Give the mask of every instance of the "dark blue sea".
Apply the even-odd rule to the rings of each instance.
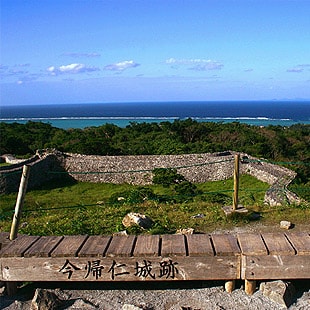
[[[37,121],[49,123],[53,126],[66,129],[71,128],[83,128],[93,126],[99,126],[108,123],[114,124],[120,127],[124,127],[128,125],[132,122],[159,122],[190,118],[204,122],[235,122],[246,123],[252,125],[265,126],[272,125],[289,126],[295,124],[310,124],[310,101],[217,101],[211,102],[150,102],[128,103],[100,103],[39,105],[3,106],[0,109],[0,121],[8,123],[16,122],[21,123],[25,123],[28,121]]]

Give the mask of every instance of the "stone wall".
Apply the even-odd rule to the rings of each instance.
[[[231,177],[233,172],[233,164],[234,154],[228,153],[231,155],[223,156],[216,154],[197,154],[175,155],[152,155],[130,156],[91,156],[76,154],[66,154],[65,163],[65,168],[72,177],[80,181],[114,183],[116,184],[127,183],[139,185],[152,184],[152,170],[156,168],[177,168],[178,173],[182,174],[187,180],[196,183],[200,183],[213,180],[222,180]]]
[[[18,191],[22,172],[24,165],[30,165],[30,172],[27,189],[31,189],[36,188],[48,181],[58,179],[63,177],[63,174],[51,174],[50,171],[64,172],[63,165],[63,160],[54,154],[47,154],[41,157],[37,155],[28,160],[23,161],[17,164],[6,166],[1,167],[0,172],[0,193],[9,193]]]
[[[209,181],[225,180],[233,176],[234,164],[234,152],[194,154],[174,155],[151,155],[129,156],[95,156],[67,153],[63,154],[54,150],[52,151],[41,151],[33,158],[21,163],[5,167],[1,167],[0,172],[0,193],[6,193],[18,191],[22,167],[26,163],[31,166],[30,179],[29,178],[28,188],[34,188],[50,180],[59,179],[68,175],[78,181],[87,182],[96,182],[121,184],[126,183],[138,185],[152,184],[152,171],[156,168],[176,168],[178,173],[182,174],[189,181],[195,183],[201,183]],[[241,159],[240,170],[240,174],[249,174],[258,179],[271,185],[270,189],[266,192],[265,199],[266,203],[274,205],[280,204],[284,202],[294,202],[298,201],[298,197],[287,190],[286,186],[295,178],[296,173],[284,167],[258,160],[246,154],[240,154]]]
[[[65,163],[65,169],[72,177],[80,181],[94,182],[121,183],[128,183],[142,185],[152,183],[152,170],[156,168],[177,168],[178,173],[182,174],[186,179],[194,183],[200,183],[208,181],[224,180],[233,176],[234,162],[234,152],[227,152],[223,153],[214,153],[174,155],[152,155],[130,156],[94,156],[75,154],[66,154]],[[257,159],[246,154],[240,154],[241,158],[245,157],[249,160],[243,161],[240,165],[240,173],[251,175],[262,181],[272,185],[276,182],[286,185],[290,183],[294,178],[296,173],[286,168],[265,162],[259,161]]]
[[[79,181],[92,182],[100,182],[120,184],[127,183],[138,185],[152,184],[152,170],[156,168],[177,168],[177,172],[181,174],[188,180],[194,183],[201,183],[209,181],[225,180],[233,176],[234,164],[234,152],[225,152],[217,154],[209,154],[159,155],[131,156],[92,156],[76,154],[66,154],[65,163],[65,169],[73,178]],[[300,203],[300,199],[286,188],[289,184],[296,176],[295,172],[287,168],[259,160],[246,154],[240,154],[241,158],[246,158],[246,160],[242,160],[240,166],[240,173],[251,175],[259,180],[267,183],[271,185],[270,189],[266,192],[264,202],[270,205],[280,205],[286,203]]]

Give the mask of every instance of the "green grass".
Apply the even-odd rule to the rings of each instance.
[[[264,194],[269,185],[247,175],[241,175],[240,182],[239,202],[248,208],[249,216],[234,216],[228,220],[220,207],[232,204],[232,196],[233,180],[229,179],[224,181],[208,182],[201,184],[196,184],[201,194],[195,197],[187,196],[177,196],[171,188],[166,188],[159,185],[140,187],[126,184],[120,185],[101,183],[74,183],[66,181],[47,184],[40,189],[27,192],[25,200],[19,233],[35,235],[106,234],[114,233],[125,229],[122,224],[123,217],[129,212],[140,212],[150,217],[155,222],[150,230],[143,230],[137,226],[127,230],[128,233],[136,234],[141,233],[153,234],[174,233],[177,229],[192,227],[195,231],[208,233],[216,229],[225,229],[252,223],[251,216],[254,212],[259,212],[262,216],[259,220],[262,224],[271,225],[278,224],[280,220],[288,220],[294,223],[309,223],[310,215],[310,208],[308,203],[300,206],[292,206],[270,207],[263,204]],[[0,195],[0,231],[9,231],[17,194]],[[203,218],[192,218],[198,214],[204,214]],[[118,201],[116,197],[124,197],[124,200]],[[146,194],[151,191],[154,195]]]

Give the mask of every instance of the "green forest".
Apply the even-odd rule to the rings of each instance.
[[[297,182],[305,184],[309,182],[310,169],[309,165],[310,159],[310,125],[299,124],[288,127],[276,126],[261,127],[244,124],[237,122],[229,123],[199,122],[189,118],[184,120],[176,120],[172,122],[150,123],[140,123],[132,122],[125,129],[112,124],[107,124],[96,127],[88,127],[84,129],[62,129],[54,127],[50,124],[30,121],[26,124],[12,123],[0,123],[0,134],[1,138],[0,147],[1,154],[12,154],[26,157],[32,156],[38,149],[55,148],[60,151],[92,155],[158,155],[220,152],[229,150],[247,153],[256,157],[279,162],[301,162],[306,164],[288,166],[298,172]]]
[[[280,208],[267,206],[263,202],[268,185],[248,175],[241,175],[239,202],[248,207],[249,213],[246,217],[233,217],[227,220],[222,211],[220,206],[232,204],[233,177],[224,181],[208,182],[200,184],[192,184],[174,170],[158,169],[154,171],[153,184],[148,186],[135,186],[128,184],[120,184],[76,182],[68,183],[65,179],[61,182],[44,184],[41,188],[27,192],[23,217],[24,226],[20,228],[20,232],[33,235],[96,234],[108,234],[124,230],[122,219],[129,212],[137,212],[146,214],[154,220],[154,227],[146,231],[136,227],[129,229],[128,233],[145,233],[154,234],[173,233],[180,228],[191,227],[200,232],[210,232],[220,227],[224,228],[256,222],[251,216],[260,214],[259,221],[265,225],[275,225],[285,218],[298,225],[308,223],[310,209],[307,203],[299,205],[284,205]],[[81,129],[60,129],[42,122],[29,122],[25,124],[14,124],[0,123],[0,154],[12,154],[17,157],[26,158],[33,156],[38,149],[51,148],[64,152],[99,155],[152,155],[202,153],[233,151],[241,152],[285,166],[296,171],[298,175],[288,189],[295,192],[302,198],[309,202],[310,174],[310,126],[301,124],[288,127],[274,126],[260,127],[237,123],[224,123],[200,122],[190,119],[158,123],[132,123],[124,129],[111,124]],[[0,216],[0,229],[7,232],[10,228],[13,208],[17,195],[13,194],[1,195]],[[197,214],[203,214],[203,218],[196,219]],[[125,198],[120,202],[119,197]]]

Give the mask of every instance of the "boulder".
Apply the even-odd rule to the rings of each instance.
[[[38,288],[35,292],[34,296],[32,300],[30,309],[33,310],[55,310],[59,309],[62,302],[62,300],[54,293],[48,290]]]
[[[126,228],[135,225],[137,225],[145,229],[151,228],[153,224],[153,221],[148,217],[142,214],[138,213],[131,213],[133,212],[129,213],[123,218],[122,223]]]
[[[292,223],[288,221],[281,221],[280,224],[280,228],[284,229],[288,229],[287,230],[291,228],[292,227]]]
[[[260,285],[260,290],[264,296],[268,297],[268,298],[282,306],[287,307],[288,307],[293,303],[295,296],[295,289],[293,285],[289,282],[285,282],[280,280],[278,281],[266,282],[262,282]]]

